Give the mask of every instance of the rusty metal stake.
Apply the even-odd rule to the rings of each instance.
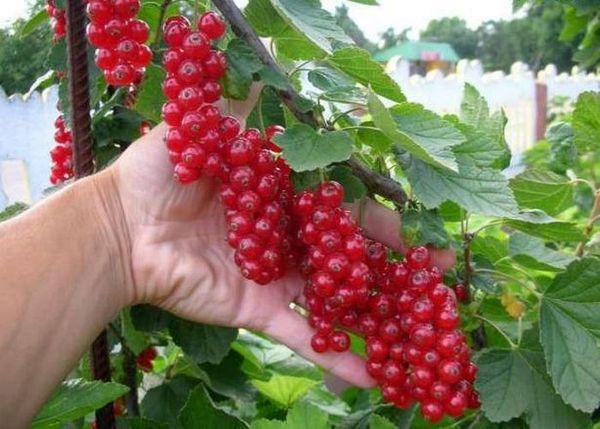
[[[86,16],[85,11],[85,5],[83,0],[68,0],[66,6],[67,32],[68,74],[71,111],[71,129],[73,137],[73,158],[75,178],[78,179],[94,173],[94,161],[92,147],[88,68],[87,51],[87,41],[85,33]],[[104,329],[93,343],[91,349],[91,362],[94,379],[105,381],[111,380],[107,335]],[[113,404],[109,403],[102,408],[96,411],[96,421],[98,429],[115,429],[115,420],[113,410]]]

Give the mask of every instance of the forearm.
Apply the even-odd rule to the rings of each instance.
[[[122,264],[130,259],[123,255],[128,252],[127,240],[119,239],[119,234],[126,230],[122,224],[122,218],[114,209],[110,174],[104,173],[73,184],[22,215],[0,225],[0,349],[0,367],[4,368],[0,387],[0,418],[4,427],[24,427],[60,381],[73,367],[102,328],[131,298],[130,269]]]

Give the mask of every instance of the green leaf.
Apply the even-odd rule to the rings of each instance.
[[[117,383],[105,383],[98,381],[87,382],[82,379],[74,379],[63,382],[60,386],[34,419],[30,428],[52,427],[57,426],[63,423],[80,418],[125,394],[129,390],[127,387]]]
[[[505,139],[505,129],[507,118],[502,110],[490,115],[488,104],[484,97],[480,95],[476,88],[469,83],[465,83],[464,93],[460,109],[460,120],[468,127],[464,128],[458,127],[469,138],[462,151],[470,154],[476,164],[481,167],[493,167],[501,169],[509,165],[511,156],[509,147]],[[481,153],[476,153],[477,146],[481,147]]]
[[[319,134],[309,126],[304,124],[298,124],[290,127],[282,134],[275,137],[274,140],[283,150],[282,155],[294,171],[303,171],[312,170],[325,167],[331,163],[344,161],[350,158],[353,150],[353,143],[348,133],[341,131],[335,131],[322,134]]]
[[[307,75],[309,82],[317,88],[325,91],[329,91],[341,87],[347,87],[352,86],[356,83],[337,70],[329,67],[318,67],[309,71]]]
[[[148,344],[148,335],[135,329],[132,321],[130,308],[126,308],[120,312],[121,328],[121,333],[126,342],[127,347],[136,354],[138,354],[146,348]]]
[[[545,137],[549,145],[550,157],[545,156],[543,161],[548,161],[549,167],[555,172],[565,173],[567,169],[575,167],[578,162],[577,148],[575,146],[574,141],[573,130],[571,124],[567,122],[556,122],[549,126],[545,134]],[[533,148],[527,153],[533,153]],[[541,146],[540,142],[535,146]]]
[[[388,154],[392,145],[392,141],[384,133],[377,129],[365,128],[364,127],[370,127],[375,125],[369,121],[361,124],[361,126],[365,126],[358,130],[357,137],[360,142],[370,147],[380,154],[384,155]]]
[[[161,122],[161,111],[165,98],[162,91],[158,90],[166,75],[165,71],[159,66],[151,63],[147,66],[144,79],[143,80],[139,87],[138,93],[135,106],[135,110],[147,118],[156,123]]]
[[[328,12],[322,9],[318,0],[271,0],[272,5],[287,22],[298,32],[302,34],[325,52],[331,54],[333,50],[332,42],[351,44],[352,40],[348,37],[341,27],[338,26],[333,16]]]
[[[178,420],[178,415],[189,397],[192,390],[199,384],[199,380],[181,376],[177,376],[169,381],[151,389],[147,392],[142,401],[141,406],[143,416],[161,422],[167,423],[169,428],[180,429],[182,428]]]
[[[265,84],[277,89],[284,90],[289,89],[289,84],[287,78],[283,75],[275,71],[271,68],[265,66],[260,69],[259,74],[260,80],[262,80]]]
[[[265,37],[271,37],[275,43],[277,48],[277,52],[291,59],[304,59],[304,60],[321,58],[325,56],[325,52],[310,40],[284,20],[273,6],[269,0],[250,0],[244,11],[247,19],[260,36]]]
[[[360,179],[353,175],[351,170],[347,167],[341,166],[336,166],[328,174],[330,179],[338,182],[344,186],[344,201],[351,203],[364,197],[367,193],[367,189]]]
[[[564,273],[558,275],[546,290],[541,302],[540,323],[541,338],[547,362],[547,366],[555,387],[567,403],[578,409],[589,412],[598,407],[600,395],[600,349],[598,345],[600,338],[600,313],[598,309],[600,305],[600,259],[592,257],[572,262]]]
[[[160,20],[161,18],[161,9],[160,0],[153,1],[143,1],[142,6],[136,18],[145,21],[148,25],[150,30],[149,32],[148,43],[152,43],[156,39],[159,28],[161,24]],[[172,3],[168,4],[164,12],[163,21],[170,17],[175,16],[180,14],[180,8],[176,1]]]
[[[510,180],[510,186],[520,207],[534,209],[540,209],[551,215],[555,215],[565,210],[571,206],[573,202],[573,186],[567,178],[546,170],[529,169]]]
[[[167,329],[170,321],[174,316],[167,312],[151,305],[144,304],[142,305],[138,305],[131,308],[130,313],[133,325],[137,330],[147,332],[159,331],[162,330]]]
[[[196,363],[200,364],[206,362],[216,364],[220,363],[230,350],[230,345],[236,338],[238,334],[238,329],[207,325],[205,325],[177,318],[173,318],[169,323],[169,331],[175,343],[182,348],[185,354],[191,357]]]
[[[465,82],[463,97],[460,107],[460,120],[467,124],[479,129],[485,125],[489,118],[489,108],[487,102],[484,97],[481,96],[475,86]]]
[[[144,418],[136,417],[118,417],[116,423],[116,429],[169,429],[167,424],[153,420]]]
[[[246,375],[241,368],[245,360],[238,352],[232,351],[223,359],[223,361],[217,365],[206,363],[200,365],[200,369],[205,372],[208,378],[206,382],[209,388],[213,391],[219,394],[236,400],[242,402],[253,402],[255,399],[255,391],[249,383]]]
[[[500,168],[510,156],[510,152],[504,147],[500,146],[483,131],[471,126],[458,121],[447,118],[461,133],[466,138],[465,142],[457,146],[453,147],[453,151],[459,164],[471,164],[477,167],[484,168]]]
[[[554,250],[545,246],[544,241],[526,234],[518,233],[510,235],[509,242],[509,251],[512,258],[525,267],[535,269],[551,271],[561,271],[567,267],[575,258],[572,256],[559,251]]]
[[[579,15],[576,8],[572,6],[565,6],[563,15],[564,25],[559,36],[559,40],[564,41],[570,41],[577,35],[586,29],[588,21],[587,17],[584,15]]]
[[[369,428],[370,429],[396,429],[396,425],[395,425],[390,421],[384,417],[381,416],[376,414],[372,414],[370,419]]]
[[[475,388],[479,392],[482,405],[482,411],[491,422],[504,422],[523,415],[531,429],[546,429],[585,428],[589,423],[588,417],[563,403],[560,397],[555,393],[550,380],[545,371],[544,358],[542,352],[536,349],[514,348],[516,349],[488,349],[476,360],[479,367],[478,376],[475,382]]]
[[[235,417],[216,407],[212,400],[207,393],[203,385],[198,385],[191,393],[187,401],[181,411],[179,417],[180,424],[185,429],[195,429],[201,427],[204,429],[243,429],[247,427],[242,421]]]
[[[517,213],[517,206],[506,179],[500,172],[468,165],[460,166],[458,173],[445,169],[429,165],[420,160],[398,151],[395,147],[396,155],[418,199],[428,208],[434,208],[448,200],[455,202],[470,212],[494,216],[509,216]]]
[[[356,47],[348,47],[335,51],[333,55],[326,59],[332,65],[365,86],[370,86],[374,92],[388,99],[398,102],[405,102],[406,98],[398,85],[390,76],[386,74],[380,64],[373,60],[370,53],[363,49]]]
[[[449,237],[444,227],[443,220],[435,210],[421,210],[413,208],[409,208],[402,213],[402,236],[407,246],[416,246],[432,244],[436,247],[447,247],[449,243]]]
[[[503,219],[504,224],[533,236],[541,238],[550,241],[575,242],[581,241],[583,237],[582,232],[575,223],[562,221],[551,217],[538,210],[530,210],[510,215],[508,219]]]
[[[507,243],[493,236],[482,236],[481,234],[477,234],[471,245],[473,253],[482,255],[491,262],[494,263],[500,259],[508,255],[508,250]]]
[[[16,216],[21,213],[25,211],[28,207],[26,204],[19,202],[9,205],[1,212],[0,213],[0,222],[1,222]]]
[[[319,382],[311,379],[300,377],[288,376],[275,374],[267,381],[255,380],[251,380],[252,385],[257,388],[259,392],[278,405],[287,408],[291,407],[294,403],[310,389]]]
[[[317,407],[304,401],[297,401],[288,413],[286,421],[286,428],[293,429],[301,429],[305,428],[316,429],[326,429],[330,427],[328,423],[328,415]]]
[[[262,63],[253,50],[242,39],[232,39],[228,44],[225,53],[227,58],[228,70],[224,80],[224,88],[227,94],[232,98],[242,100],[247,98],[253,79],[253,74],[259,72],[263,67]]]
[[[600,92],[590,92],[580,94],[575,105],[573,113],[573,120],[574,142],[578,149],[582,152],[590,151],[596,153],[600,147]]]
[[[327,429],[331,427],[328,422],[328,415],[317,407],[303,400],[297,402],[288,413],[286,421],[260,419],[253,422],[250,428],[255,429]]]
[[[248,117],[246,123],[246,127],[253,127],[261,130],[271,125],[280,125],[285,123],[284,115],[281,103],[276,93],[272,88],[267,87],[262,90],[261,96]]]
[[[25,37],[29,35],[44,23],[50,19],[45,9],[42,9],[34,15],[20,28],[19,33],[19,37]]]
[[[412,103],[403,103],[388,111],[378,97],[370,91],[368,97],[368,104],[374,123],[388,138],[408,152],[426,163],[456,171],[458,167],[451,147],[464,142],[464,137],[451,125],[432,112],[425,110],[422,106]]]

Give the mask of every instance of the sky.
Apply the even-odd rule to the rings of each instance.
[[[333,12],[335,7],[345,3],[349,8],[349,14],[357,23],[368,38],[374,41],[378,39],[378,35],[390,26],[395,27],[398,31],[408,27],[414,28],[410,36],[416,38],[420,30],[424,29],[429,21],[447,16],[458,16],[466,20],[468,25],[472,28],[476,28],[482,22],[492,19],[510,19],[512,15],[512,0],[383,0],[379,0],[379,6],[367,6],[345,0],[322,0],[323,6],[328,10]],[[0,12],[0,26],[5,26],[17,18],[25,15],[27,10],[27,0],[11,0],[3,2]],[[236,0],[237,5],[244,6],[248,0]]]

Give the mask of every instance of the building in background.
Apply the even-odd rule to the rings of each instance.
[[[447,43],[443,43],[419,41],[406,41],[381,51],[374,53],[374,59],[382,63],[386,63],[391,59],[395,57],[399,57],[408,61],[410,65],[409,73],[423,75],[432,70],[439,70],[446,75],[455,71],[456,65],[460,59],[451,45]]]

